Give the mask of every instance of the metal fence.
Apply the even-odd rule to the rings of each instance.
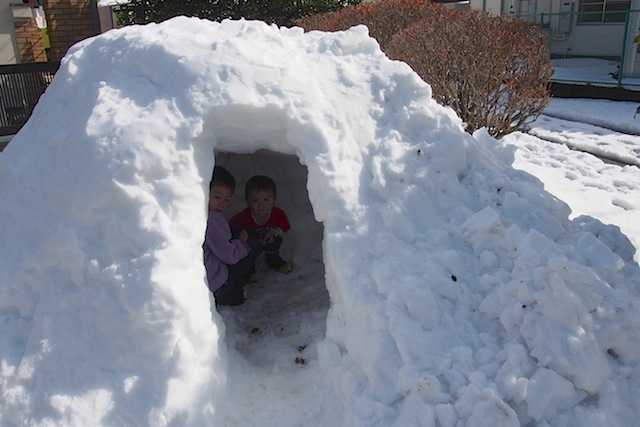
[[[548,44],[555,72],[552,81],[559,82],[594,84],[601,86],[608,86],[640,89],[640,29],[640,10],[590,11],[572,11],[573,3],[566,3],[572,8],[558,13],[543,13],[535,15],[519,15],[523,19],[538,24],[549,36]]]
[[[29,63],[10,65],[0,65],[0,136],[16,134],[26,122],[42,94],[53,79],[55,73],[60,65],[59,61],[53,62]]]

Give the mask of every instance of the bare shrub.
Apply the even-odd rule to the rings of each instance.
[[[442,104],[452,107],[465,123],[466,130],[471,133],[484,126],[497,139],[521,128],[539,116],[550,100],[548,84],[553,72],[546,46],[546,36],[537,28],[520,19],[506,16],[492,16],[480,11],[456,11],[434,3],[417,0],[384,0],[373,3],[366,3],[331,13],[312,16],[300,22],[302,28],[330,31],[345,29],[358,24],[365,24],[388,56],[406,62],[427,82],[432,86],[434,98]]]
[[[434,14],[429,18],[417,21],[394,35],[386,48],[386,53],[392,58],[404,60],[426,81],[431,84],[435,99],[442,104],[451,106],[466,124],[466,130],[470,133],[485,126],[491,135],[498,138],[519,129],[539,116],[549,102],[548,82],[553,73],[546,44],[546,36],[535,27],[518,18],[503,16],[491,16],[479,11],[469,11],[459,12],[444,10],[442,14]]]
[[[312,15],[301,20],[297,24],[307,30],[338,31],[347,29],[355,25],[364,24],[369,28],[370,35],[376,39],[383,50],[395,34],[419,19],[427,16],[430,2],[423,0],[382,0],[382,1],[362,3],[356,6],[345,8],[335,12]]]

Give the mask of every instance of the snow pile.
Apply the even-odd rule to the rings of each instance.
[[[330,296],[325,338],[316,342],[317,362],[298,378],[308,387],[322,386],[308,407],[328,401],[333,412],[323,420],[344,425],[515,426],[523,424],[587,426],[630,425],[637,419],[639,317],[637,289],[640,273],[621,233],[587,217],[569,222],[569,207],[544,191],[538,179],[512,168],[513,152],[484,133],[465,134],[458,116],[431,100],[431,90],[405,64],[388,60],[363,26],[332,35],[242,21],[216,23],[179,17],[163,24],[112,31],[72,47],[30,120],[0,157],[0,416],[1,425],[221,425],[252,408],[234,407],[224,320],[211,308],[201,257],[208,183],[217,152],[252,153],[260,149],[296,156],[308,171],[307,191],[316,219],[324,224],[323,253],[326,287]],[[273,420],[264,412],[264,425],[315,424],[294,404],[286,416]],[[255,393],[256,407],[270,396]]]

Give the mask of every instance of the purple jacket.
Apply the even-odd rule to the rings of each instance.
[[[220,288],[226,281],[228,277],[228,265],[235,264],[246,256],[250,251],[250,246],[245,242],[239,239],[232,239],[231,230],[227,221],[222,213],[209,210],[207,226],[203,247],[204,251],[204,262],[207,274],[209,289],[213,292]]]

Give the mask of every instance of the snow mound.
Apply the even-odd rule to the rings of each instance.
[[[581,218],[582,226],[568,220],[569,208],[546,192],[536,178],[512,168],[513,152],[483,132],[467,135],[458,116],[431,99],[431,90],[407,65],[387,59],[363,26],[332,34],[274,27],[259,22],[227,21],[220,24],[192,18],[177,18],[166,22],[111,31],[73,46],[27,124],[0,157],[0,422],[4,425],[221,425],[229,402],[224,324],[210,304],[202,260],[206,196],[216,151],[251,154],[260,148],[296,156],[308,169],[307,188],[315,217],[324,225],[323,253],[326,284],[331,300],[325,337],[318,345],[318,369],[343,406],[333,408],[344,425],[498,426],[537,425],[596,426],[632,425],[640,415],[637,405],[640,332],[639,270],[618,232]],[[279,425],[305,424],[285,419]]]

